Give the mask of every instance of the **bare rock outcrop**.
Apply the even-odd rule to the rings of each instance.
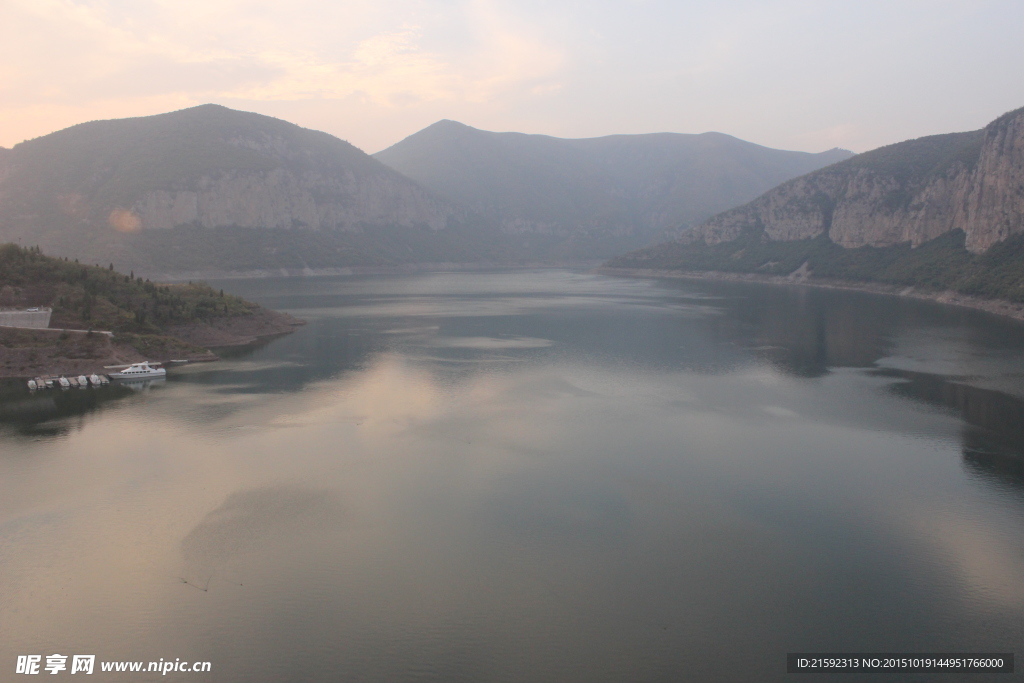
[[[297,228],[359,231],[365,224],[384,224],[406,226],[424,224],[435,230],[443,229],[453,212],[452,208],[408,182],[402,182],[385,174],[358,177],[350,171],[332,176],[280,168],[267,171],[227,171],[214,176],[205,175],[197,180],[198,189],[178,190],[156,189],[143,193],[131,208],[139,220],[139,229],[167,229],[182,225],[199,225],[204,227],[233,226],[253,228]]]
[[[827,233],[833,242],[844,247],[885,246],[910,242],[914,247],[955,229],[964,230],[968,250],[978,253],[1011,236],[1024,232],[1024,108],[1004,115],[980,131],[926,137],[880,148],[785,183],[743,206],[715,216],[680,239],[685,242],[702,241],[711,244],[734,240],[745,231],[761,231],[766,239],[788,241],[809,238]]]

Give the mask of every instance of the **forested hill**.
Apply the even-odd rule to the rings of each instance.
[[[51,327],[60,328],[111,330],[116,332],[159,333],[170,327],[208,323],[218,318],[251,315],[261,309],[257,305],[202,284],[175,285],[155,283],[113,270],[111,266],[103,267],[45,256],[36,248],[22,248],[13,244],[0,245],[0,307],[53,307]]]
[[[982,130],[925,137],[883,147],[783,184],[745,205],[716,215],[680,239],[615,258],[608,265],[616,268],[740,272],[785,275],[800,269],[802,275],[950,290],[985,297],[1024,302],[1024,108],[997,118]]]
[[[720,133],[620,135],[585,139],[565,139],[547,136],[483,131],[445,119],[376,154],[376,158],[436,193],[498,223],[505,234],[533,235],[547,239],[544,243],[564,258],[606,256],[663,239],[666,234],[695,225],[720,211],[741,204],[784,181],[850,157],[852,153],[837,149],[817,154],[770,149]]]
[[[200,283],[178,284],[159,284],[114,270],[111,264],[105,267],[45,256],[37,247],[25,248],[12,244],[0,245],[0,308],[52,307],[50,327],[60,329],[113,331],[115,338],[134,346],[144,357],[177,347],[228,345],[247,342],[259,337],[292,331],[300,321]]]

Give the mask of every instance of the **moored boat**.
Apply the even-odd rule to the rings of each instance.
[[[67,377],[62,376],[57,379],[57,382],[61,388],[69,388],[71,385]]]
[[[81,375],[77,377],[79,387],[84,388],[88,386],[89,382],[88,377]]]
[[[35,379],[31,379],[29,380],[28,381],[28,388],[33,391],[37,389],[37,383]]]
[[[144,361],[127,366],[123,371],[110,373],[110,379],[140,379],[166,377],[166,369],[161,367],[153,367],[157,363],[152,364],[148,361]]]
[[[95,374],[90,375],[88,379],[90,384],[93,386],[100,386],[102,382],[99,376]]]

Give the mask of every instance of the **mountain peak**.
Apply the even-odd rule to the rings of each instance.
[[[845,158],[769,149],[717,131],[695,135],[660,133],[567,139],[544,135],[484,131],[445,118],[374,155],[379,160],[445,198],[470,207],[514,234],[536,234],[575,252],[565,258],[595,258],[651,242],[668,232],[704,220],[718,211],[746,201],[781,182]]]
[[[156,233],[183,228],[231,228],[249,231],[254,240],[261,229],[362,232],[380,227],[404,229],[426,226],[439,231],[458,210],[346,142],[323,132],[306,129],[279,119],[210,103],[159,115],[84,123],[23,143],[0,156],[0,240],[32,240],[53,252],[103,260],[105,250],[135,248]],[[174,254],[137,254],[132,258],[157,260]],[[237,241],[213,253],[244,249]],[[216,237],[212,234],[188,238],[193,244]]]

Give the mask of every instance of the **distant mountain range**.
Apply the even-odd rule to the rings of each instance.
[[[949,290],[985,297],[1024,301],[1024,108],[1003,115],[979,131],[925,137],[880,148],[784,183],[743,206],[720,213],[674,241],[614,258],[608,265],[617,268],[742,272],[867,281]]]
[[[817,154],[770,149],[720,133],[621,135],[584,139],[564,139],[547,136],[482,131],[451,120],[440,121],[373,156],[440,196],[497,223],[504,234],[545,236],[549,255],[558,258],[605,257],[661,239],[692,226],[725,209],[741,204],[786,180],[851,157],[850,151],[837,149]]]
[[[0,240],[40,246],[48,253],[150,273],[311,268],[438,262],[505,264],[602,258],[633,248],[750,198],[777,183],[850,155],[839,150],[816,155],[767,149],[720,134],[616,136],[579,140],[480,131],[449,121],[440,122],[373,157],[332,136],[261,115],[206,105],[156,116],[85,123],[0,151]]]

